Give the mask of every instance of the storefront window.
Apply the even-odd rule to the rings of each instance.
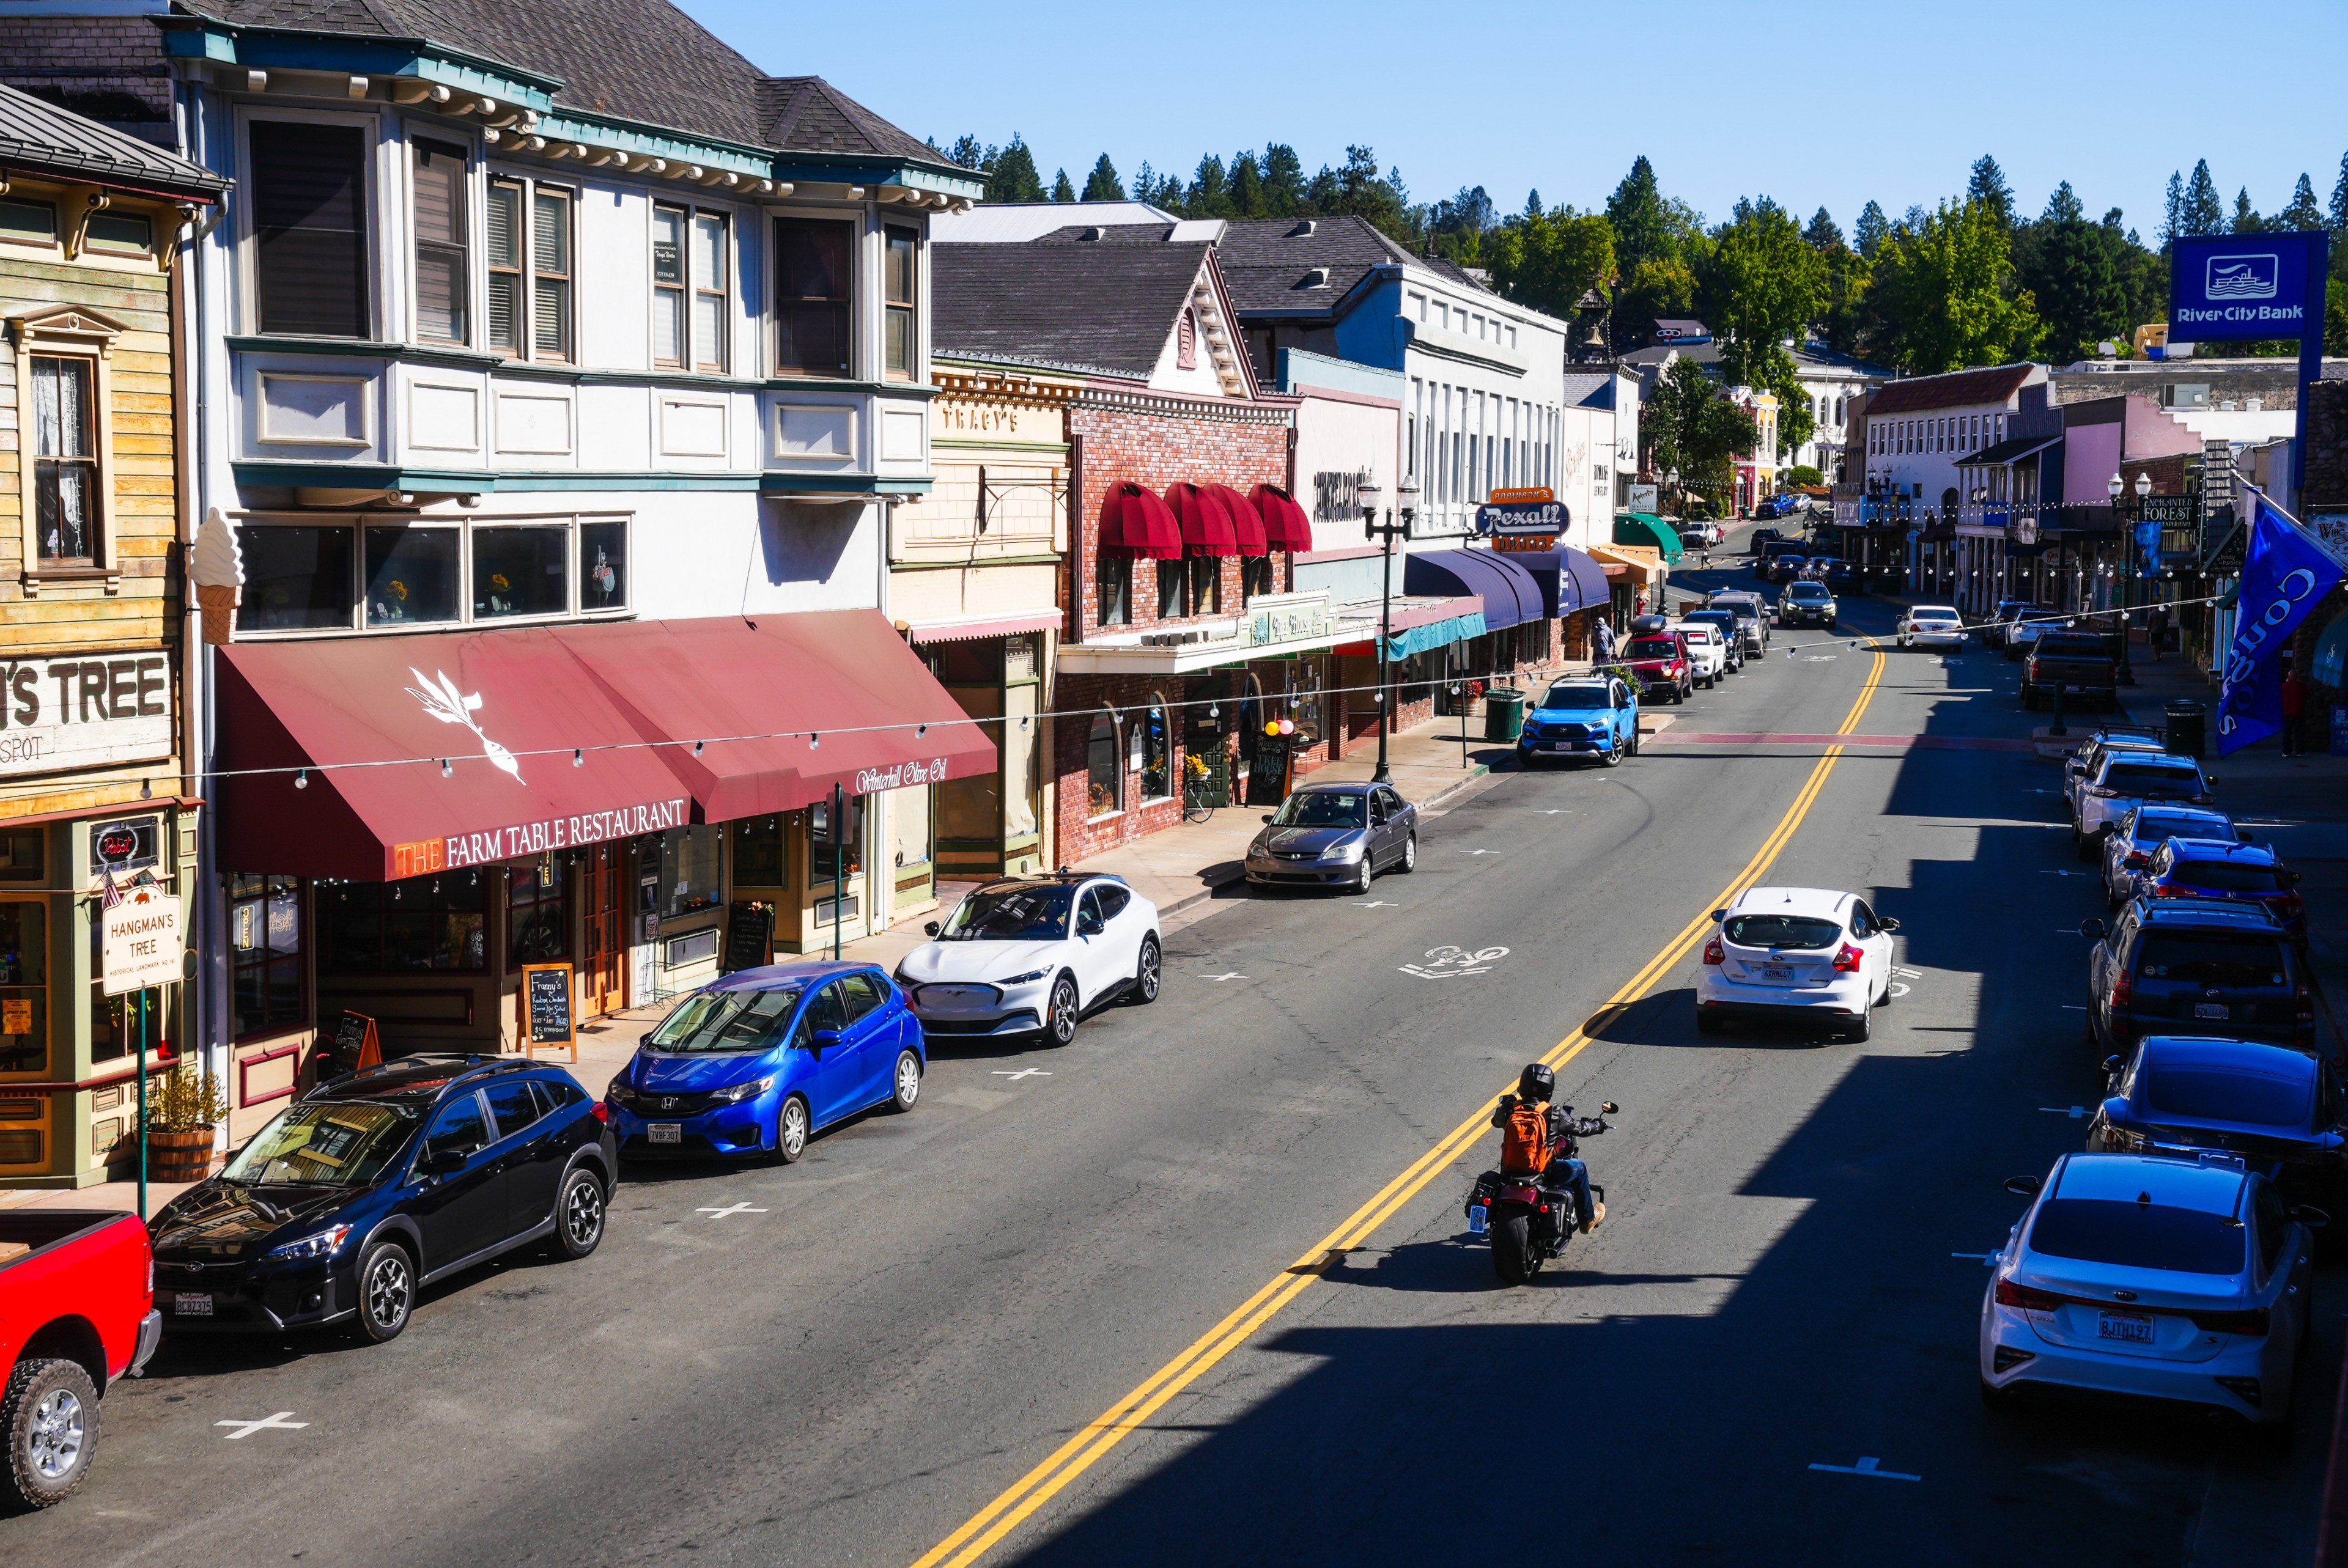
[[[1005,692],[1006,721],[1000,744],[1004,772],[1003,831],[1005,845],[1035,835],[1037,830],[1041,790],[1040,725],[1039,712],[1040,682],[1011,686]]]
[[[1003,783],[999,774],[983,774],[951,780],[937,787],[938,836],[951,843],[993,844],[998,836]],[[951,685],[948,691],[965,713],[984,723],[980,727],[988,739],[1000,742],[1004,692],[998,685],[971,686]]]
[[[293,877],[239,874],[228,878],[233,1034],[239,1040],[295,1027],[305,1021],[301,884]]]
[[[734,881],[737,895],[743,887],[768,889],[787,886],[785,818],[778,815],[731,824],[734,850]]]
[[[568,527],[559,524],[551,526],[476,528],[473,538],[473,619],[479,620],[516,616],[561,615],[570,609],[569,569],[570,542]]]
[[[716,828],[705,825],[668,830],[662,837],[658,907],[665,920],[716,907],[720,900],[720,841]]]
[[[44,834],[37,828],[0,831],[0,882],[37,882],[44,873]]]
[[[320,968],[325,973],[358,975],[439,971],[478,973],[486,970],[485,883],[479,871],[388,883],[350,883],[333,887],[331,903],[322,890],[320,899],[324,941]]]
[[[46,904],[33,901],[0,901],[0,1072],[42,1072],[47,1064]]]
[[[1186,562],[1190,573],[1189,603],[1191,613],[1204,615],[1220,613],[1221,560],[1214,558],[1199,558]]]
[[[238,530],[246,579],[235,617],[239,630],[280,631],[350,628],[352,621],[355,536],[350,527],[250,526]]]
[[[1323,674],[1320,661],[1308,659],[1300,661],[1295,667],[1292,715],[1300,737],[1299,745],[1308,745],[1321,739],[1323,719],[1322,703]]]
[[[1121,806],[1121,769],[1116,726],[1105,712],[1094,716],[1087,741],[1087,816],[1097,817],[1117,812]]]
[[[1142,747],[1141,787],[1144,803],[1167,798],[1172,794],[1170,723],[1162,694],[1152,693],[1148,709],[1137,721],[1140,728]]]
[[[369,626],[443,623],[458,620],[458,566],[461,536],[458,529],[427,528],[369,528],[366,542],[366,613]]]
[[[509,876],[509,969],[519,969],[522,965],[564,961],[570,955],[570,916],[566,870],[549,856],[533,864],[511,869]]]
[[[827,892],[838,879],[852,884],[864,869],[863,819],[863,796],[846,794],[837,839],[831,827],[831,796],[813,804],[808,812],[811,880],[819,893]]]
[[[628,603],[626,524],[616,521],[582,522],[579,529],[581,610],[590,612],[625,609]]]

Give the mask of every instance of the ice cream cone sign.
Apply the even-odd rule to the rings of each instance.
[[[241,549],[234,528],[216,507],[209,510],[193,546],[191,576],[203,620],[203,641],[224,646],[232,640],[235,615],[244,580]]]

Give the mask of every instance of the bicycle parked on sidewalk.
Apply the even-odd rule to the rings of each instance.
[[[1194,753],[1187,757],[1185,768],[1184,818],[1196,824],[1210,821],[1217,805],[1210,772],[1204,759]]]

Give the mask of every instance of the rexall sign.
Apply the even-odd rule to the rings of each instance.
[[[2327,235],[2320,231],[2181,238],[2173,242],[2169,326],[2172,341],[2301,338],[2322,334]]]

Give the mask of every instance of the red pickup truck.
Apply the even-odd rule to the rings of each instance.
[[[161,1317],[153,1307],[151,1252],[148,1229],[134,1214],[115,1212],[27,1209],[0,1212],[0,1439],[6,1446],[0,1466],[0,1498],[36,1509],[70,1496],[87,1476],[98,1431],[98,1402],[114,1379],[139,1373],[160,1342]]]

